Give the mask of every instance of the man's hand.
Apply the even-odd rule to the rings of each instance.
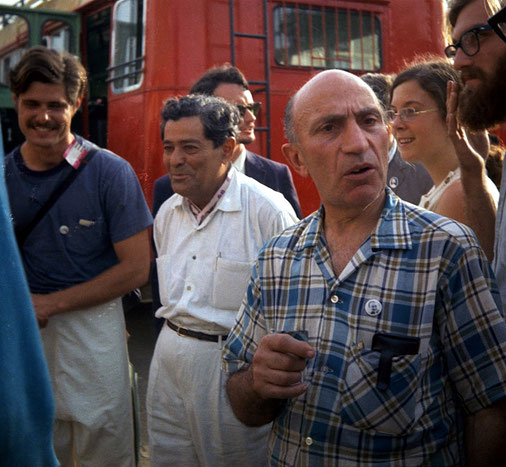
[[[452,141],[462,170],[467,171],[476,171],[479,173],[484,169],[490,146],[487,132],[483,131],[469,134],[457,124],[457,113],[459,89],[457,83],[450,81],[447,87],[447,115],[446,119],[448,134]]]
[[[49,317],[51,311],[55,306],[54,300],[52,300],[51,294],[31,294],[31,297],[35,312],[39,327],[39,328],[43,328],[47,326]]]
[[[496,212],[496,207],[494,201],[487,188],[487,180],[485,168],[485,163],[489,150],[489,144],[486,132],[477,133],[472,135],[467,135],[463,128],[459,128],[456,117],[458,102],[458,85],[453,82],[448,82],[447,91],[447,124],[448,134],[454,145],[461,170],[461,182],[464,196],[462,200],[464,205],[467,220],[465,223],[472,228],[489,260],[492,261],[494,253],[494,228]]]
[[[308,343],[300,341],[287,334],[271,334],[266,336],[260,341],[259,346],[254,356],[251,369],[253,378],[253,390],[263,399],[283,399],[296,397],[301,394],[307,389],[307,385],[302,380],[302,372],[305,368],[307,359],[314,357],[315,351]]]

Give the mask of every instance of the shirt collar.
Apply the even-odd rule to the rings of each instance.
[[[189,199],[185,198],[189,208],[192,213],[195,217],[199,226],[203,221],[210,215],[217,205],[219,201],[225,194],[230,184],[231,178],[232,177],[231,170],[230,166],[227,174],[223,183],[216,192],[208,203],[201,209],[194,203]]]
[[[244,174],[245,172],[246,151],[246,150],[243,144],[242,149],[242,150],[237,158],[232,164],[237,171]]]
[[[412,249],[412,243],[405,206],[389,187],[386,187],[386,200],[382,213],[374,230],[366,242],[370,242],[370,246],[373,250],[386,249]],[[316,247],[321,240],[323,229],[323,221],[325,212],[322,205],[319,210],[309,217],[308,221],[299,238],[295,246],[295,250],[299,250]]]

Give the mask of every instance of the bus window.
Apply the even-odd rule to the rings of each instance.
[[[113,40],[112,65],[109,70],[112,75],[107,79],[112,82],[112,91],[117,94],[137,89],[141,84],[143,76],[144,32],[145,24],[144,15],[143,0],[119,0],[115,5],[113,15]]]
[[[274,56],[277,64],[283,66],[293,66],[323,68],[336,68],[355,71],[379,71],[382,65],[381,44],[381,25],[378,15],[372,12],[331,7],[298,5],[292,4],[286,5],[282,4],[274,8],[273,14],[274,36]]]
[[[44,33],[42,41],[42,44],[49,48],[54,49],[60,52],[70,52],[71,36],[71,30],[69,26],[61,22],[47,21],[44,25],[43,29]]]

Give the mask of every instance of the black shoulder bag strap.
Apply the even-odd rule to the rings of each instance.
[[[31,232],[60,197],[72,183],[79,174],[90,161],[93,156],[96,152],[96,149],[90,149],[86,155],[81,161],[77,169],[72,170],[69,174],[53,191],[44,205],[39,210],[29,224],[25,227],[21,229],[15,229],[15,232],[18,245],[20,249]]]

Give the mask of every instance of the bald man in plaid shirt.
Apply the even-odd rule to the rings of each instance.
[[[299,175],[313,178],[323,203],[320,210],[273,238],[259,254],[243,304],[224,348],[224,369],[231,374],[226,388],[235,414],[244,424],[256,426],[274,421],[269,440],[270,463],[279,466],[354,465],[503,465],[506,410],[506,327],[499,295],[490,266],[472,231],[463,225],[401,201],[386,185],[388,133],[376,96],[358,77],[342,71],[329,69],[313,78],[290,101],[285,119],[288,141],[282,150]]]

